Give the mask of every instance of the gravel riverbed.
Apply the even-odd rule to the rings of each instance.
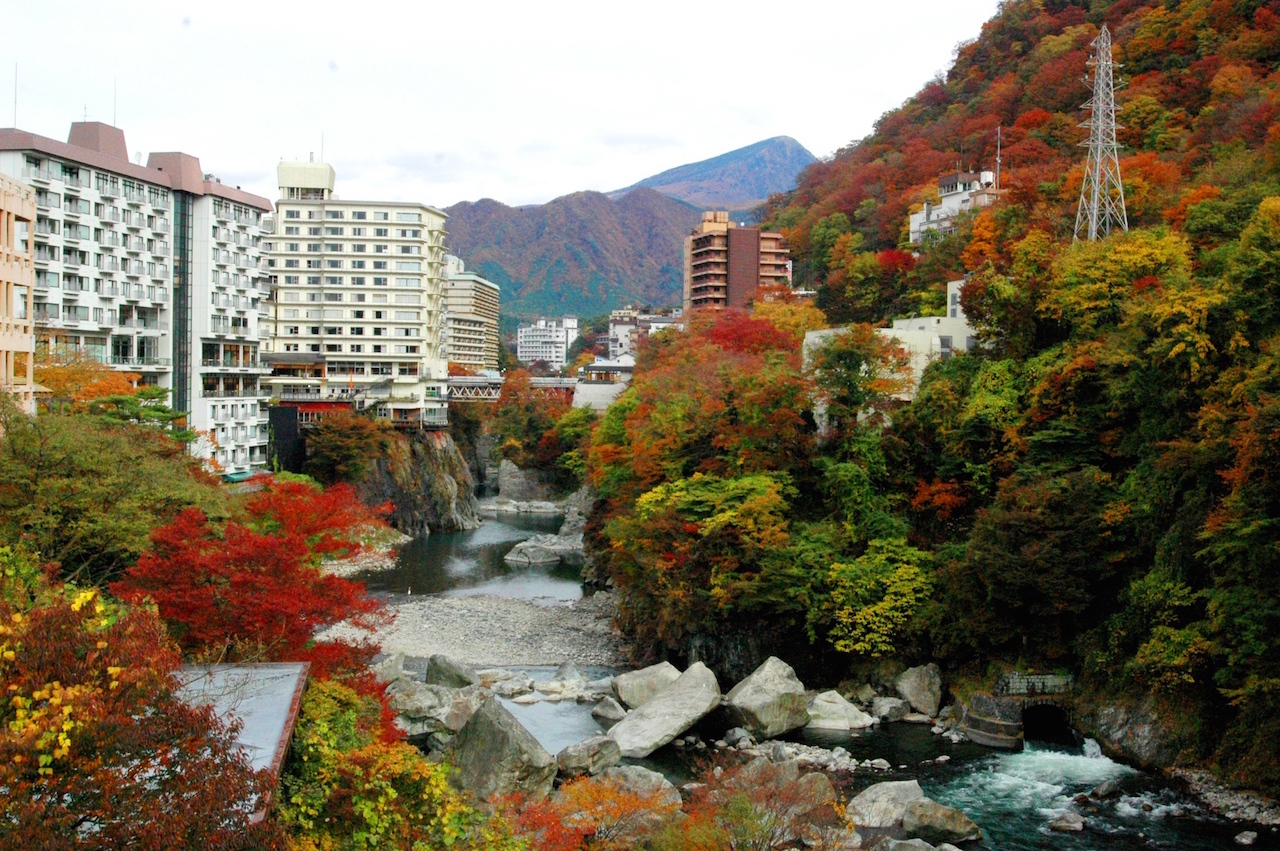
[[[523,600],[485,596],[442,597],[394,597],[388,604],[396,619],[371,637],[380,644],[384,653],[402,652],[409,656],[448,655],[475,667],[530,665],[557,665],[568,660],[578,665],[618,667],[623,664],[618,639],[612,624],[616,602],[613,594],[601,592],[566,605],[540,606]],[[322,633],[319,638],[364,638],[368,634],[342,624]]]

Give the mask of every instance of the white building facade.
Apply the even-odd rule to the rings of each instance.
[[[544,361],[553,368],[563,368],[567,363],[568,350],[579,334],[578,321],[577,317],[565,317],[557,319],[541,318],[530,324],[521,324],[517,331],[517,358],[527,364],[537,361]]]
[[[925,203],[922,211],[909,215],[909,241],[913,244],[920,244],[929,231],[945,234],[954,232],[957,218],[963,213],[989,206],[999,198],[995,175],[988,170],[979,173],[957,172],[938,178],[939,203],[935,204],[930,201]]]
[[[34,316],[37,350],[78,350],[118,370],[139,375],[140,384],[170,388],[173,409],[189,412],[188,424],[203,435],[191,449],[232,477],[241,477],[266,464],[266,396],[258,388],[257,334],[259,225],[271,202],[205,176],[196,157],[182,153],[151,154],[145,167],[130,160],[122,130],[97,122],[74,122],[67,143],[12,129],[0,130],[0,172],[27,180],[36,191]]]
[[[268,382],[281,402],[344,403],[375,410],[377,416],[401,427],[447,425],[447,368],[440,351],[443,321],[442,274],[446,213],[420,203],[340,200],[334,193],[335,172],[323,163],[281,163],[278,169],[280,199],[264,245],[265,267],[271,283],[271,296],[265,307],[267,334],[263,357],[273,367]]]

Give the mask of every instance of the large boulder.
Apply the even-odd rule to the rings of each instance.
[[[863,729],[875,724],[877,720],[851,703],[835,690],[818,693],[810,702],[808,708],[810,719],[807,726],[812,729],[842,730]]]
[[[881,829],[896,827],[903,820],[908,804],[924,799],[923,791],[916,780],[877,783],[867,788],[849,802],[846,812],[849,819],[858,827]]]
[[[556,757],[556,761],[559,774],[566,777],[573,777],[585,774],[595,775],[607,768],[617,765],[621,758],[621,751],[616,741],[604,735],[592,737],[563,749]]]
[[[530,539],[516,544],[504,557],[504,561],[517,566],[550,565],[560,564],[561,556],[555,552],[542,541],[537,539],[551,536],[536,536],[535,539]]]
[[[692,665],[672,683],[635,709],[608,731],[608,735],[619,743],[623,756],[627,758],[642,758],[674,740],[719,705],[721,696],[715,674],[703,664],[699,662]]]
[[[671,663],[665,661],[658,664],[616,676],[613,681],[613,689],[620,703],[625,707],[634,709],[674,682],[682,673]]]
[[[679,791],[662,774],[639,766],[627,765],[607,768],[599,776],[603,780],[615,783],[623,790],[645,797],[652,795],[659,806],[680,807],[682,800]]]
[[[443,654],[437,654],[429,657],[424,679],[427,684],[436,685],[452,688],[462,688],[480,683],[480,678],[475,670],[461,662]]]
[[[550,487],[542,482],[537,472],[522,470],[509,460],[504,459],[500,463],[497,477],[499,494],[503,498],[516,501],[547,500],[550,496]]]
[[[374,664],[370,665],[370,669],[378,683],[390,683],[404,676],[404,665],[405,655],[400,652],[389,655]]]
[[[1068,811],[1061,814],[1049,822],[1048,829],[1059,832],[1082,832],[1085,828],[1085,819],[1078,813],[1072,811]]]
[[[882,697],[877,697],[872,701],[871,714],[884,724],[903,720],[908,713],[908,706],[906,702],[898,698]]]
[[[390,708],[400,716],[401,726],[411,738],[436,733],[455,733],[463,728],[477,709],[492,696],[491,692],[478,685],[458,689],[420,683],[402,678],[387,686]]]
[[[908,669],[897,676],[894,680],[894,687],[899,696],[910,704],[915,710],[932,718],[937,716],[941,704],[942,694],[942,681],[940,671],[936,663],[929,664]]]
[[[773,738],[791,730],[805,726],[810,720],[804,687],[790,666],[776,657],[771,656],[752,673],[736,685],[725,698],[727,713],[731,721],[745,728],[759,739]]]
[[[453,778],[456,784],[483,802],[494,796],[520,793],[531,799],[542,799],[550,793],[557,769],[556,761],[496,698],[490,698],[478,709],[452,742],[449,750],[450,762],[459,768]]]
[[[627,711],[615,700],[611,697],[605,696],[593,709],[591,715],[598,720],[603,722],[616,723],[626,717]]]
[[[525,672],[511,671],[500,669],[484,669],[476,672],[480,679],[481,684],[500,696],[512,698],[528,694],[534,690],[534,682],[531,676]]]
[[[937,851],[934,846],[918,838],[902,840],[886,836],[873,846],[872,851]]]
[[[961,811],[924,798],[907,804],[903,817],[903,832],[905,836],[919,838],[931,843],[972,841],[980,839],[982,835],[978,826]]]

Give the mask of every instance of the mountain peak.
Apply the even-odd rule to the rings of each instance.
[[[700,208],[749,210],[764,202],[771,194],[788,191],[794,187],[799,173],[817,159],[795,139],[788,136],[776,136],[705,160],[676,167],[644,179],[626,188],[608,193],[611,198],[618,198],[637,188],[647,187]]]

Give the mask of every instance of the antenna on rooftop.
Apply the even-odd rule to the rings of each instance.
[[[1002,153],[1001,143],[1002,141],[1002,127],[998,125],[997,132],[997,150],[995,180],[995,189],[999,192],[1000,184]]]
[[[15,61],[14,82],[14,97],[13,120],[13,127],[17,129],[17,116],[18,94],[18,63]]]
[[[1104,23],[1098,36],[1092,43],[1096,53],[1087,63],[1093,67],[1093,97],[1083,106],[1090,110],[1090,119],[1078,126],[1090,129],[1089,140],[1080,144],[1088,149],[1084,180],[1082,185],[1073,240],[1086,239],[1090,241],[1110,234],[1114,228],[1128,232],[1127,215],[1118,157],[1119,147],[1116,136],[1117,125],[1115,119],[1117,109],[1114,96],[1113,64],[1110,32]]]
[[[117,126],[118,83],[118,78],[113,78],[113,117],[112,126]]]

